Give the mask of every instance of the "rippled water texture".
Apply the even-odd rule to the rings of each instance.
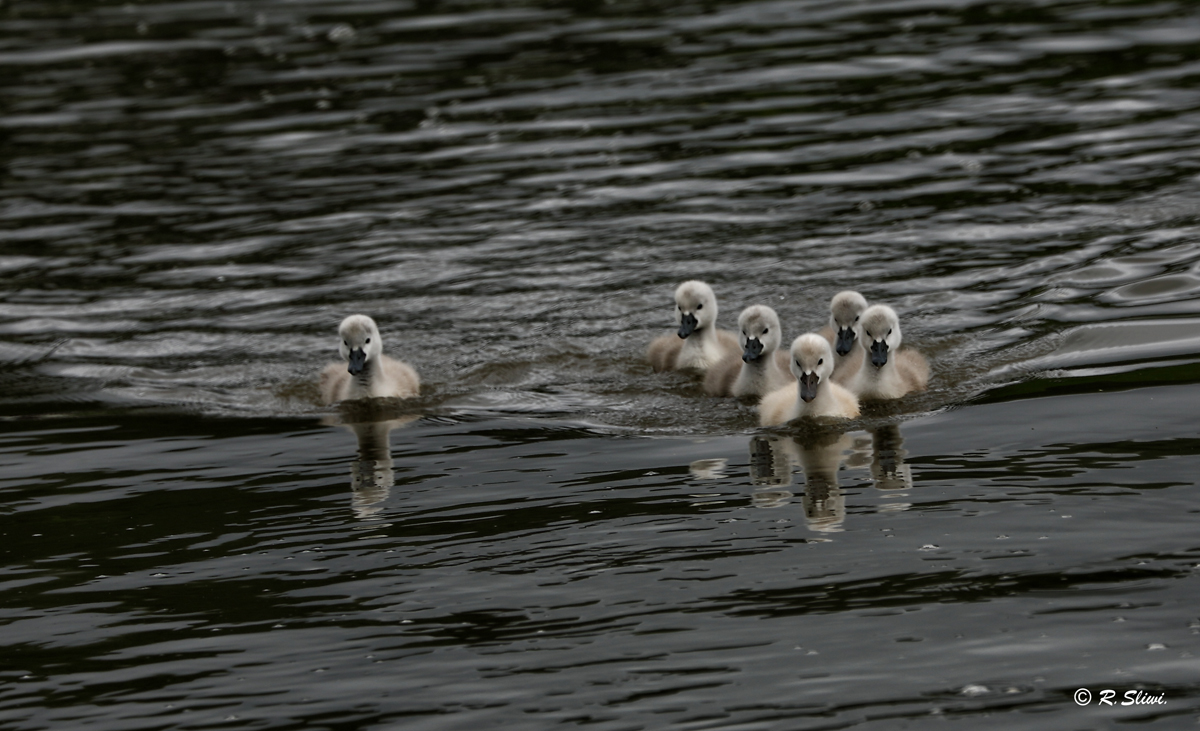
[[[0,21],[0,725],[11,729],[324,728],[736,729],[922,727],[936,720],[969,728],[1181,727],[1200,721],[1200,539],[1195,528],[1200,362],[1200,10],[1191,2],[971,2],[967,0],[457,3],[417,0],[112,3],[2,0]],[[871,409],[847,429],[757,430],[753,406],[707,397],[689,376],[651,373],[643,349],[672,325],[672,288],[690,277],[713,284],[726,328],[748,304],[773,305],[789,338],[825,323],[830,296],[849,287],[900,312],[905,340],[931,360],[929,391]],[[419,400],[333,411],[318,404],[314,375],[336,355],[336,324],[353,311],[377,318],[387,351],[416,366],[425,384]],[[1120,707],[1127,690],[1164,701]],[[1080,687],[1096,694],[1086,708],[1071,700]]]

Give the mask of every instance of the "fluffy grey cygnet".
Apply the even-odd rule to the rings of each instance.
[[[696,279],[679,284],[675,292],[675,319],[679,327],[677,333],[658,337],[648,346],[647,355],[655,371],[686,370],[703,374],[732,353],[740,353],[740,347],[733,333],[716,327],[718,307],[715,294],[709,285]]]
[[[764,396],[760,403],[760,425],[767,426],[783,424],[801,417],[855,418],[860,414],[858,401],[850,391],[831,380],[834,368],[833,351],[827,340],[815,333],[807,333],[796,338],[790,349],[790,369],[796,380],[787,386]]]
[[[911,349],[900,350],[901,334],[899,319],[894,310],[886,305],[874,305],[865,311],[860,320],[860,344],[864,354],[864,362],[855,375],[845,385],[862,400],[899,398],[911,392],[924,390],[927,385],[930,371],[928,363],[920,353]]]
[[[844,385],[856,374],[864,360],[863,351],[856,345],[859,338],[859,326],[861,315],[869,308],[866,299],[857,291],[847,290],[834,295],[830,303],[830,322],[818,331],[833,347],[835,367],[832,378],[835,382]]]
[[[410,397],[418,395],[420,386],[418,374],[408,364],[383,356],[381,338],[375,321],[368,316],[357,314],[345,318],[339,327],[339,351],[346,362],[330,364],[323,369],[320,379],[320,388],[324,403],[331,404],[339,401],[365,398]]]
[[[788,370],[789,358],[787,352],[779,349],[782,342],[782,329],[777,313],[770,307],[763,305],[752,305],[744,310],[739,317],[739,328],[738,337],[741,348],[739,353],[730,354],[722,361],[708,371],[704,383],[705,392],[712,396],[761,397],[788,384],[793,379]]]

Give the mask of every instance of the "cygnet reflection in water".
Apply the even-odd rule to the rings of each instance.
[[[799,466],[805,474],[805,489],[802,501],[809,529],[825,532],[839,531],[845,516],[844,498],[839,487],[838,473],[846,456],[855,445],[851,435],[827,430],[822,430],[806,436],[754,436],[750,442],[750,480],[756,485],[780,488],[790,484],[794,467]],[[756,507],[781,507],[790,501],[792,493],[783,489],[755,490],[751,500]]]
[[[903,439],[898,425],[890,424],[872,430],[872,459],[870,468],[876,489],[884,490],[904,490],[913,488],[913,480],[910,466],[903,461],[907,452],[903,448]]]
[[[794,493],[784,488],[791,485],[793,468],[790,450],[784,448],[781,442],[786,438],[773,436],[755,436],[750,439],[750,458],[749,469],[751,481],[755,488],[751,496],[753,506],[759,508],[775,508],[782,507],[790,503]]]
[[[352,491],[351,506],[356,518],[369,519],[377,516],[395,483],[395,477],[390,440],[391,431],[419,419],[421,415],[408,412],[393,400],[343,402],[339,407],[338,414],[328,416],[324,423],[343,426],[354,433],[358,442],[357,456],[350,464],[351,485]]]
[[[803,441],[792,439],[792,444],[796,450],[796,460],[805,474],[805,490],[803,498],[803,505],[809,528],[814,531],[827,532],[841,531],[845,516],[845,499],[840,487],[838,475],[845,457],[853,446],[853,440],[849,434],[827,433]]]
[[[689,466],[689,471],[692,476],[697,479],[704,479],[708,480],[719,479],[725,477],[728,460],[724,458],[713,458],[693,461]]]
[[[750,480],[756,486],[751,502],[757,507],[781,507],[790,501],[792,493],[784,489],[791,484],[794,467],[799,467],[805,475],[805,488],[802,501],[809,528],[821,532],[839,532],[845,519],[845,499],[840,487],[839,474],[843,469],[869,469],[876,489],[893,491],[912,487],[911,469],[904,462],[903,439],[898,425],[890,424],[871,430],[870,436],[816,428],[791,436],[753,436],[750,441]]]
[[[752,484],[756,486],[778,487],[791,485],[793,468],[790,450],[784,448],[782,444],[786,437],[757,435],[751,438],[749,445],[750,458],[749,471]]]

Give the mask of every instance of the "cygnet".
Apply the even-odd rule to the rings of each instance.
[[[654,371],[687,370],[705,373],[731,353],[736,354],[739,350],[737,338],[730,332],[716,328],[718,307],[714,291],[705,283],[694,279],[680,284],[675,291],[675,317],[678,328],[677,333],[658,337],[648,347],[647,354]]]
[[[816,333],[807,333],[796,338],[790,349],[790,370],[797,380],[782,388],[766,395],[760,402],[760,423],[764,426],[783,424],[802,417],[856,418],[859,414],[858,401],[851,392],[831,380],[834,367],[832,348],[826,340]]]
[[[740,314],[738,339],[741,346],[740,358],[737,354],[730,355],[708,371],[704,384],[705,392],[712,396],[761,397],[788,384],[793,379],[788,371],[789,358],[786,352],[779,349],[782,342],[782,330],[777,313],[770,306],[754,305],[747,308]]]
[[[874,305],[867,309],[860,318],[859,339],[866,361],[846,386],[862,400],[899,398],[910,392],[924,390],[928,382],[930,370],[926,359],[917,351],[910,349],[900,350],[901,334],[899,319],[894,310],[886,305]]]
[[[417,374],[408,364],[383,356],[380,333],[374,319],[359,313],[345,318],[339,327],[339,350],[346,363],[331,363],[323,369],[320,379],[320,388],[325,404],[352,399],[397,397],[402,398],[416,396],[419,392],[419,379]]]
[[[868,307],[866,299],[856,291],[846,290],[835,295],[830,302],[830,322],[818,331],[833,347],[835,366],[832,378],[837,383],[845,385],[861,366],[864,360],[863,351],[855,345],[858,338],[858,324],[863,313]]]

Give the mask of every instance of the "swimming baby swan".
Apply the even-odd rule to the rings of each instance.
[[[898,317],[892,308],[885,305],[874,305],[866,310],[861,317],[859,326],[861,347],[864,352],[864,364],[846,385],[861,399],[892,399],[899,398],[910,392],[924,390],[928,382],[929,368],[927,361],[920,353],[911,349],[900,350],[901,340],[901,331]]]
[[[866,299],[856,291],[841,291],[833,297],[830,303],[830,322],[818,332],[830,343],[834,350],[835,369],[832,378],[840,384],[845,385],[861,366],[864,360],[864,352],[856,346],[858,324],[863,313],[869,307]]]
[[[804,416],[813,417],[856,418],[860,412],[857,398],[845,388],[832,381],[831,377],[834,369],[833,351],[828,341],[814,332],[797,337],[790,349],[790,370],[797,380],[782,388],[764,396],[759,406],[761,426],[770,426],[783,424]]]
[[[777,314],[772,308],[762,305],[754,305],[747,308],[740,314],[738,339],[741,346],[740,358],[737,354],[727,355],[725,359],[709,370],[704,381],[704,389],[709,395],[742,397],[749,396],[761,397],[788,384],[793,379],[788,371],[789,356],[779,348],[782,342],[782,330]]]
[[[382,353],[381,338],[375,320],[360,314],[346,317],[339,327],[339,351],[347,363],[333,363],[325,367],[321,373],[320,386],[324,403],[329,404],[344,400],[379,397],[411,397],[419,394],[419,379],[417,373],[406,363],[389,358]]]
[[[729,331],[719,330],[716,326],[718,308],[715,293],[705,282],[690,280],[679,285],[675,292],[675,318],[679,327],[676,334],[660,336],[649,344],[647,354],[654,371],[675,370],[690,370],[705,373],[729,354],[738,352],[737,338]]]

